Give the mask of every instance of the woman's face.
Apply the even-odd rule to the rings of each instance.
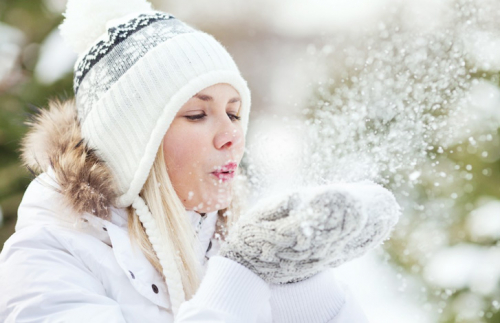
[[[239,93],[230,85],[221,83],[206,88],[199,92],[183,105],[172,122],[163,140],[164,150],[164,156],[169,176],[176,192],[187,210],[194,210],[200,213],[210,212],[225,208],[230,204],[232,194],[231,184],[235,175],[236,168],[239,164],[243,155],[245,144],[242,125],[238,115],[241,105]]]

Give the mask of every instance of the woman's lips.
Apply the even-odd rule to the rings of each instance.
[[[219,169],[211,173],[215,176],[220,180],[224,182],[228,181],[234,178],[235,174],[235,171],[237,167],[237,163],[233,162],[231,162],[218,168]]]
[[[213,172],[210,174],[212,174],[218,178],[220,180],[224,182],[228,181],[234,178],[235,173],[233,172]]]

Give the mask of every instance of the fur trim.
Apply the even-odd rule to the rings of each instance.
[[[96,154],[94,150],[88,147],[81,136],[81,131],[77,116],[75,100],[72,99],[64,102],[58,100],[49,102],[49,109],[40,109],[40,113],[27,123],[31,128],[21,143],[22,160],[24,164],[32,173],[39,172],[45,172],[51,167],[55,174],[55,179],[60,186],[60,193],[64,196],[65,200],[78,214],[89,213],[105,218],[109,215],[108,207],[114,204],[116,197],[116,190],[110,170]]]

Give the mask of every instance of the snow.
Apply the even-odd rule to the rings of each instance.
[[[460,245],[453,248],[445,249],[434,255],[425,268],[424,276],[427,281],[443,288],[448,288],[459,289],[467,287],[471,274],[480,258],[480,247],[472,245]]]
[[[479,317],[481,316],[481,311],[484,315],[483,307],[484,308],[486,304],[482,298],[476,294],[469,292],[465,292],[465,293],[458,295],[456,299],[453,301],[452,306],[454,310],[457,314],[456,318],[457,322],[478,322]]]
[[[498,54],[500,50],[500,33],[490,31],[490,30],[476,30],[464,36],[464,40],[467,44],[471,57],[472,63],[476,64],[481,70],[496,71],[500,71],[500,58]]]
[[[278,32],[287,35],[301,36],[301,37],[334,32],[340,30],[358,28],[375,23],[376,19],[389,7],[391,0],[314,0],[310,1],[296,0],[290,0],[276,8],[272,22],[274,29]]]
[[[500,200],[492,200],[477,208],[471,212],[467,220],[467,225],[470,234],[473,239],[478,240],[495,240],[500,238]]]
[[[436,322],[436,315],[431,311],[426,309],[418,298],[426,294],[421,290],[424,288],[423,284],[415,280],[410,276],[397,271],[393,266],[386,262],[383,262],[380,255],[381,249],[370,252],[361,258],[356,259],[344,264],[339,267],[334,269],[337,279],[347,283],[356,300],[357,300],[371,323],[401,323],[404,317],[404,323],[432,323]]]
[[[263,196],[267,195],[271,192],[278,192],[284,190],[292,189],[299,186],[303,183],[300,171],[303,170],[302,157],[306,148],[306,142],[303,141],[304,129],[299,120],[290,118],[264,118],[252,120],[252,126],[247,137],[247,150],[245,156],[245,163],[250,164],[249,172],[253,178],[253,182],[256,184],[254,193]],[[284,159],[288,163],[283,163]]]
[[[48,9],[52,12],[56,13],[57,14],[61,14],[65,11],[66,7],[67,0],[45,0],[43,1],[47,9]]]
[[[472,110],[476,111],[478,115],[478,119],[485,120],[492,118],[497,124],[500,120],[500,90],[498,86],[489,81],[481,80],[473,84],[469,92]]]
[[[424,278],[430,283],[441,288],[460,289],[468,288],[473,292],[482,295],[492,295],[495,291],[497,286],[500,281],[500,248],[496,247],[485,247],[468,243],[460,243],[460,244],[444,249],[434,254],[426,265],[424,271]]]
[[[453,11],[451,7],[454,3],[452,0],[442,0],[438,1],[432,0],[425,0],[413,1],[401,0],[396,3],[403,4],[404,2],[404,10],[402,18],[406,26],[411,26],[415,31],[428,32],[446,27],[452,17],[449,16]]]
[[[43,84],[51,84],[69,73],[73,73],[73,66],[76,60],[77,56],[76,54],[63,40],[58,29],[54,29],[45,39],[41,46],[40,51],[39,58],[35,68],[35,78]]]
[[[410,254],[413,259],[427,259],[431,253],[432,254],[447,246],[449,242],[448,232],[436,226],[432,221],[428,221],[415,226],[411,233],[407,235],[407,245],[406,249],[408,254]]]
[[[416,171],[412,172],[409,176],[409,179],[412,181],[414,181],[418,179],[420,177],[421,173],[422,172]]]
[[[0,23],[0,83],[10,75],[15,66],[16,61],[21,53],[21,47],[25,40],[24,34],[19,30],[15,28],[2,23]]]

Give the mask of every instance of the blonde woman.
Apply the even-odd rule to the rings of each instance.
[[[42,173],[29,185],[19,209],[16,232],[5,244],[0,257],[0,322],[367,322],[345,285],[337,283],[330,269],[362,254],[386,238],[397,220],[399,209],[391,193],[374,184],[351,184],[320,186],[283,194],[262,202],[243,215],[238,207],[245,199],[245,191],[237,188],[236,181],[244,179],[238,168],[243,155],[250,108],[250,93],[231,56],[213,37],[194,29],[168,14],[152,10],[150,4],[139,0],[120,1],[70,0],[60,32],[79,54],[74,76],[75,100],[54,101],[34,119],[22,145],[23,161],[32,171]]]

